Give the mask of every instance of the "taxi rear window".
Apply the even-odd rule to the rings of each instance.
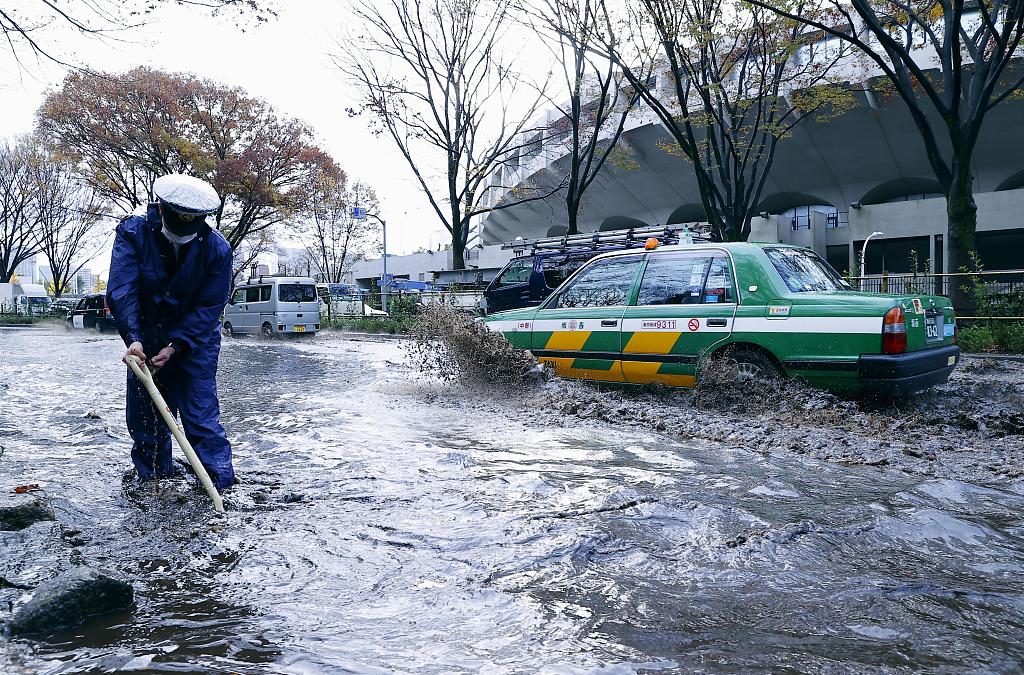
[[[766,254],[791,292],[830,291],[846,290],[850,288],[828,264],[812,252],[800,248],[764,248]]]

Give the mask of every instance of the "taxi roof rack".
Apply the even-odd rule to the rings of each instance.
[[[591,251],[608,248],[612,249],[642,247],[650,237],[658,238],[665,245],[711,241],[710,234],[704,229],[698,230],[686,224],[663,226],[656,225],[601,232],[587,233],[540,238],[529,240],[519,238],[502,245],[502,249],[513,249],[518,256],[529,250],[531,255],[540,252],[554,252]]]

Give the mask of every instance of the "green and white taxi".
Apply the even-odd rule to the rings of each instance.
[[[923,389],[945,381],[959,360],[954,313],[948,298],[939,296],[874,294],[855,291],[811,250],[780,244],[727,243],[662,246],[652,239],[644,250],[626,250],[598,256],[583,266],[538,307],[501,312],[483,318],[489,329],[501,332],[514,346],[527,349],[561,376],[602,381],[689,387],[695,384],[702,367],[719,356],[733,359],[742,377],[797,376],[832,390],[896,394]]]

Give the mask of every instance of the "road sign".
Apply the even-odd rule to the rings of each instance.
[[[366,219],[367,215],[366,209],[361,207],[353,207],[352,212],[353,219],[360,220]]]

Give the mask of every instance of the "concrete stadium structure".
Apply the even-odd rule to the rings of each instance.
[[[945,201],[926,157],[923,144],[904,103],[896,96],[878,97],[868,91],[856,91],[856,106],[824,121],[808,117],[778,144],[775,162],[752,221],[751,240],[793,243],[813,248],[843,273],[854,268],[864,239],[874,231],[885,235],[871,239],[866,262],[867,275],[910,272],[910,253],[915,251],[922,268],[927,260],[933,272],[948,272]],[[672,139],[652,111],[641,105],[631,116],[619,141],[630,161],[607,164],[584,198],[579,220],[582,232],[606,231],[641,224],[696,223],[706,221],[692,168],[688,161],[663,149]],[[1024,269],[1024,100],[1011,97],[989,112],[974,157],[974,183],[978,214],[978,251],[987,270]],[[499,246],[520,236],[527,239],[565,234],[565,205],[561,194],[544,201],[527,203],[491,213],[478,220],[467,263],[473,270],[451,271],[450,255],[409,261],[409,277],[467,281],[492,276],[510,255]],[[527,149],[491,178],[488,199],[497,204],[508,190],[526,185],[555,186],[566,172],[565,132],[526,132],[519,141]],[[880,80],[881,72],[858,57],[849,57],[842,69],[848,82],[871,84]],[[379,274],[380,260],[361,263],[350,276],[364,285]],[[534,127],[559,130],[559,113],[552,109]],[[389,257],[389,271],[407,266]],[[659,78],[659,91],[668,91],[667,75]],[[850,89],[869,90],[873,87],[857,85]],[[807,48],[820,48],[827,40]]]
[[[809,118],[779,143],[775,163],[752,222],[752,240],[786,242],[810,246],[843,271],[854,263],[860,243],[874,230],[886,235],[872,240],[867,259],[867,273],[906,272],[908,250],[917,250],[921,260],[932,259],[932,270],[944,271],[946,218],[944,198],[925,155],[923,144],[903,102],[894,97],[884,101],[859,93],[856,107],[823,123]],[[619,143],[628,148],[634,167],[607,166],[586,196],[580,216],[581,232],[614,229],[634,219],[650,224],[668,224],[705,221],[694,174],[689,162],[662,149],[672,139],[652,112],[641,110],[631,119]],[[974,166],[980,252],[989,269],[1024,269],[1024,101],[1010,99],[991,111],[979,141]],[[564,204],[554,199],[492,212],[480,225],[480,238],[486,246],[520,237],[529,238],[564,234]],[[561,144],[555,144],[527,160],[505,184],[540,183],[556,179],[567,159],[560,156]]]

